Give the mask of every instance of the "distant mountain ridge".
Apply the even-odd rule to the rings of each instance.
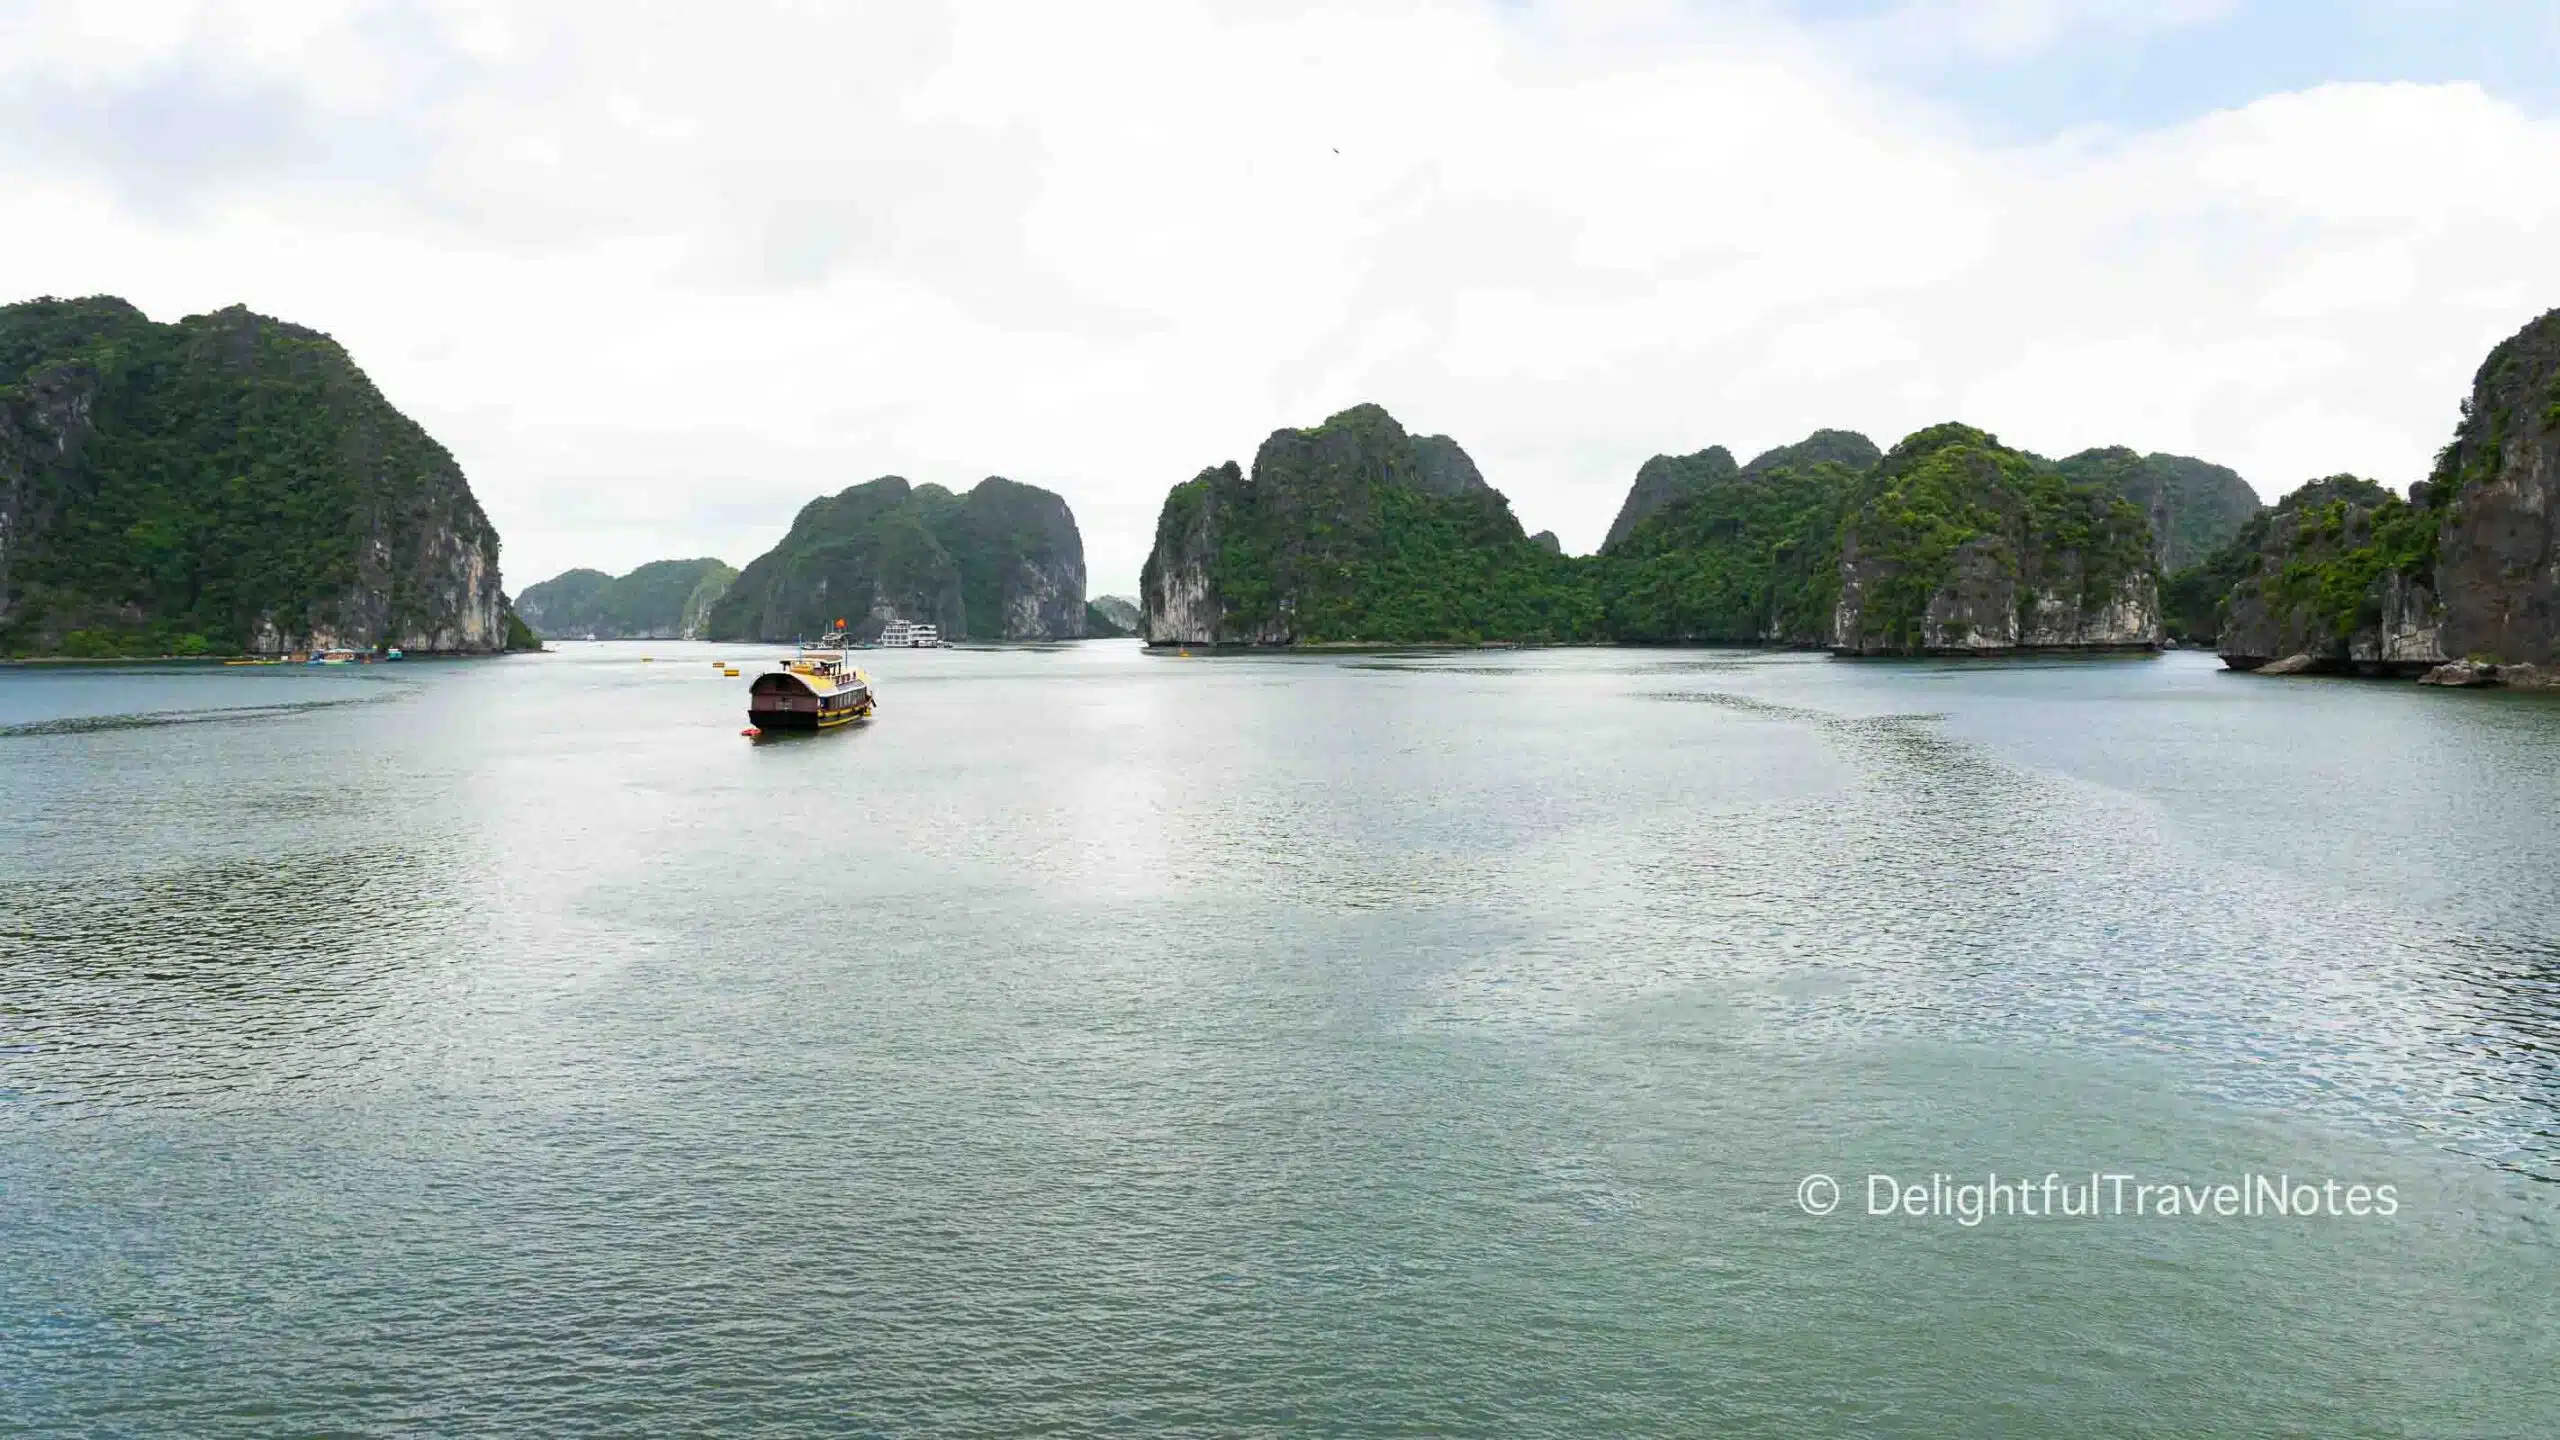
[[[1740,472],[1730,451],[1719,444],[1685,456],[1657,455],[1643,463],[1602,544],[1603,554],[1617,550],[1640,524],[1679,497],[1737,476]]]
[[[2254,489],[2233,470],[2189,457],[2161,454],[2139,454],[2123,446],[2083,451],[2058,462],[2057,469],[2070,480],[2108,486],[2144,511],[2152,532],[2156,564],[2166,574],[2200,562],[2232,539],[2247,521],[2265,508]]]
[[[546,638],[617,639],[700,639],[709,609],[737,578],[737,571],[714,557],[649,562],[617,578],[592,569],[575,569],[525,589],[515,600],[517,612],[535,633]]]
[[[1144,625],[1143,613],[1136,602],[1126,597],[1105,595],[1089,600],[1087,606],[1087,638],[1120,638],[1137,635]]]

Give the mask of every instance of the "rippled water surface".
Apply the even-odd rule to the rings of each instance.
[[[1978,667],[1682,650],[1178,659],[1096,644],[877,656],[882,714],[866,729],[761,744],[740,738],[744,687],[709,664],[767,651],[626,643],[486,662],[335,670],[0,670],[0,1432],[204,1435],[467,1433],[2560,1434],[2560,704],[2547,697],[2222,675],[2207,657]],[[1869,1216],[1870,1175],[1926,1183],[1933,1171],[2213,1184],[2261,1174],[2394,1187],[2391,1216]],[[1838,1178],[1839,1210],[1805,1214],[1801,1178]]]

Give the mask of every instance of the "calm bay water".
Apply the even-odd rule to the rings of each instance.
[[[876,656],[882,715],[865,730],[758,744],[740,738],[744,686],[708,664],[772,651],[659,644],[362,670],[40,669],[0,676],[0,1433],[1134,1433],[2560,1434],[2560,711],[2547,697],[2225,676],[2205,656],[1984,667],[1685,650],[1176,659],[1096,644]],[[2261,1174],[2395,1187],[2395,1216],[1871,1217],[1868,1175],[1937,1172],[2215,1183]],[[1807,1215],[1797,1185],[1814,1172],[1842,1182],[1836,1213]]]

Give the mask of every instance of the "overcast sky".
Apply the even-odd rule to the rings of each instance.
[[[0,270],[8,295],[120,293],[162,320],[238,302],[336,335],[390,398],[453,449],[501,533],[511,590],[566,569],[710,552],[740,565],[777,539],[805,500],[887,472],[959,488],[996,473],[1063,492],[1081,521],[1095,593],[1131,593],[1167,486],[1363,399],[1464,444],[1527,525],[1592,549],[1645,457],[1723,443],[1742,456],[1828,424],[1894,437],[1955,418],[2052,455],[2114,442],[2230,463],[2267,496],[2342,469],[2402,486],[2423,474],[2485,349],[2560,299],[2560,4],[2130,0],[1478,3],[749,3],[0,3]]]

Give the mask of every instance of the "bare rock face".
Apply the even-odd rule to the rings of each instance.
[[[2560,311],[2555,309],[2494,349],[2481,368],[2454,439],[2429,482],[2429,499],[2443,499],[2432,588],[2442,608],[2440,639],[2444,653],[2507,663],[2547,664],[2560,659]]]
[[[2560,667],[2522,663],[2495,665],[2471,659],[2440,664],[2419,677],[2419,684],[2458,688],[2473,688],[2495,686],[2520,689],[2560,689]]]
[[[1470,456],[1448,435],[1411,436],[1411,451],[1417,463],[1407,483],[1426,494],[1445,496],[1486,493],[1491,489]]]
[[[1834,635],[1856,638],[1834,647],[1848,653],[1996,654],[2016,651],[2142,649],[2157,645],[2161,636],[2155,576],[2145,570],[2126,571],[2107,589],[2089,589],[2081,556],[2067,553],[2049,559],[2052,570],[2039,584],[2022,585],[2017,549],[2000,537],[1981,537],[1959,547],[1943,581],[1928,597],[1919,629],[1906,641],[1887,642],[1868,631],[1869,572],[1854,556],[1845,556],[1840,605],[1834,616]]]
[[[2446,662],[2431,669],[2418,678],[2421,685],[2448,687],[2472,687],[2494,685],[2500,682],[2499,667],[2467,660]]]
[[[1218,581],[1224,531],[1230,515],[1250,505],[1244,494],[1248,482],[1234,461],[1208,469],[1169,496],[1160,519],[1156,542],[1142,574],[1143,634],[1149,645],[1289,645],[1294,637],[1290,619],[1295,606],[1286,598],[1262,614],[1230,618]]]

